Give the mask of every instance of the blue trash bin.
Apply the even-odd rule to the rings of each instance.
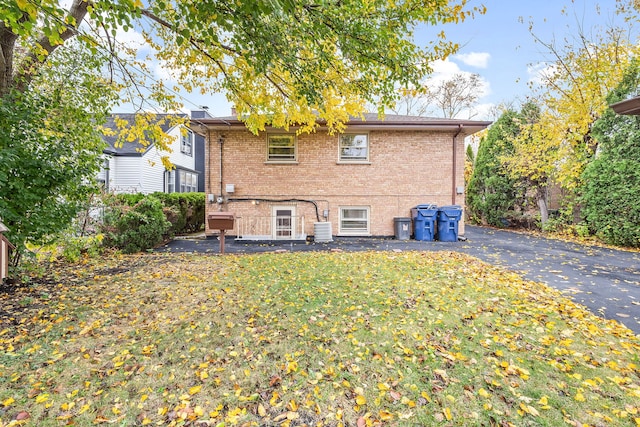
[[[413,222],[414,236],[415,239],[421,241],[433,241],[436,233],[435,224],[438,210],[436,204],[422,204],[411,209]]]
[[[450,206],[443,206],[438,208],[437,219],[437,226],[438,230],[437,239],[444,242],[458,242],[458,223],[462,216],[462,210],[461,206],[455,205]]]

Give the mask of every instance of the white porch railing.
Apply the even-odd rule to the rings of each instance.
[[[235,219],[236,240],[305,240],[307,236],[305,232],[305,223],[304,216],[242,216]]]

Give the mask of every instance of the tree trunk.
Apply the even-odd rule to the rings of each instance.
[[[36,54],[35,45],[33,45],[26,56],[17,67],[13,68],[13,54],[15,47],[15,42],[6,48],[5,59],[10,56],[12,62],[5,64],[5,69],[10,68],[14,75],[8,74],[3,77],[9,82],[3,93],[0,86],[0,96],[3,96],[13,88],[17,89],[19,92],[23,92],[27,89],[33,78],[38,68],[46,61],[48,56],[65,42],[78,34],[78,28],[88,11],[89,2],[85,0],[73,0],[68,14],[69,22],[73,22],[76,24],[66,24],[64,28],[59,35],[61,43],[52,44],[47,35],[43,36],[36,42],[39,49],[46,51],[46,55]],[[0,31],[4,30],[4,27],[0,27]],[[5,48],[3,44],[3,52]]]
[[[15,44],[18,36],[15,34],[0,21],[0,98],[2,98],[8,94],[13,76],[13,68]]]
[[[543,224],[544,224],[548,221],[549,217],[548,208],[545,197],[544,192],[539,190],[537,196],[537,203],[540,210],[541,222]]]

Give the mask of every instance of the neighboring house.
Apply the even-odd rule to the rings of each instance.
[[[382,121],[375,115],[367,114],[364,120],[350,120],[343,134],[330,135],[322,124],[316,133],[296,135],[294,127],[289,132],[270,128],[254,136],[236,117],[204,118],[192,122],[192,128],[206,137],[206,162],[205,191],[207,195],[207,216],[213,212],[228,211],[236,214],[235,227],[226,233],[245,239],[302,239],[318,233],[342,236],[394,236],[394,217],[410,217],[410,210],[418,204],[433,203],[439,205],[464,205],[464,138],[487,127],[491,122],[388,115]],[[207,236],[218,233],[206,227]],[[464,233],[464,223],[460,221],[460,232]]]
[[[120,147],[116,146],[117,136],[104,136],[108,146],[104,151],[105,157],[105,165],[98,175],[98,180],[102,182],[106,190],[117,193],[142,193],[147,194],[155,192],[197,192],[200,175],[204,175],[204,165],[201,158],[200,162],[201,170],[196,166],[198,162],[197,155],[203,152],[203,148],[197,149],[193,131],[183,126],[173,126],[169,124],[161,124],[162,131],[172,137],[171,153],[159,150],[151,140],[143,142],[137,140],[130,142],[126,142]],[[108,121],[105,126],[117,132],[115,118],[131,123],[135,121],[135,114],[114,114]],[[167,156],[175,167],[172,171],[165,169],[161,160],[162,156]],[[156,116],[159,121],[168,115],[160,114]]]
[[[205,140],[204,136],[194,132],[194,148],[195,170],[199,172],[198,179],[198,192],[205,192]],[[191,115],[192,120],[204,118],[212,118],[207,112],[203,110],[193,111],[192,110]]]

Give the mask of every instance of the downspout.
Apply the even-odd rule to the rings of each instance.
[[[452,205],[456,205],[456,179],[457,171],[456,167],[457,163],[457,158],[456,139],[462,131],[463,125],[459,123],[457,132],[453,135],[452,142],[453,155],[452,158]]]
[[[108,157],[105,160],[105,189],[108,194],[110,191],[110,156],[106,156]]]
[[[207,128],[205,147],[206,147],[205,156],[207,162],[206,169],[207,173],[205,174],[207,181],[205,187],[205,192],[208,194],[213,194],[212,176],[211,172],[212,168],[212,159],[211,153],[212,149],[211,142],[211,131]],[[209,200],[206,201],[209,203]]]

